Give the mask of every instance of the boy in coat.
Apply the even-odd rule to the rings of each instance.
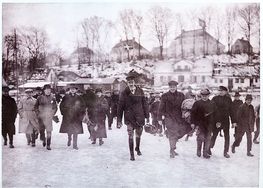
[[[15,122],[17,114],[17,106],[15,100],[11,97],[9,95],[9,87],[7,86],[3,86],[2,89],[2,134],[4,141],[4,145],[7,145],[7,134],[9,138],[9,146],[10,148],[14,148],[13,141],[13,136],[15,133]]]
[[[242,140],[243,135],[246,133],[247,141],[247,156],[252,157],[255,155],[251,154],[252,144],[252,133],[254,130],[255,116],[254,112],[254,108],[252,104],[251,105],[252,99],[252,95],[248,94],[245,99],[245,103],[240,106],[238,110],[237,119],[238,117],[237,126],[237,135],[235,136],[235,140],[232,146],[232,153],[235,153],[235,148],[239,146]]]

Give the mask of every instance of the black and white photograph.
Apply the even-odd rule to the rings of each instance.
[[[260,138],[260,52],[260,1],[217,1],[127,1],[49,1],[29,2],[25,1],[1,2],[2,16],[2,77],[1,98],[2,160],[1,187],[6,188],[167,188],[208,187],[259,187],[263,186],[260,174],[262,144]]]

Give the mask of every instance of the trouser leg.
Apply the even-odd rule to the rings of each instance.
[[[2,135],[4,140],[4,145],[7,145],[7,133],[3,133],[2,131]]]
[[[129,147],[130,155],[130,160],[133,160],[131,161],[135,160],[134,155],[134,138],[133,140],[134,134],[134,130],[132,126],[133,125],[129,125],[128,123],[127,128],[129,140],[128,138]]]
[[[229,128],[225,128],[224,130],[223,128],[225,142],[224,145],[224,153],[227,153],[229,151],[230,139],[229,132]]]
[[[73,134],[73,148],[77,148],[77,142],[78,134]]]
[[[9,144],[12,145],[13,145],[13,134],[12,133],[8,133],[9,140]]]
[[[47,149],[50,150],[51,150],[51,146],[50,148],[51,142],[51,132],[47,132]]]
[[[71,145],[72,135],[73,134],[68,133],[68,139],[67,146],[70,146]]]
[[[259,128],[260,125],[260,121],[258,117],[256,120],[256,130],[254,136],[253,141],[256,141],[259,135],[260,131],[260,126]]]
[[[27,144],[30,145],[31,139],[31,135],[30,134],[26,134]]]
[[[220,130],[220,129],[215,128],[213,131],[213,134],[211,138],[210,148],[213,148],[215,144],[216,139]]]
[[[252,149],[252,136],[250,131],[246,131],[247,143],[247,153],[249,153]]]

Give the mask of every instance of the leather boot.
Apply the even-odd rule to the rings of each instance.
[[[200,157],[201,157],[201,153],[202,143],[201,141],[197,141],[197,156]]]
[[[71,145],[71,141],[72,139],[70,134],[68,134],[68,139],[67,146],[70,146]]]
[[[51,145],[51,138],[47,138],[47,150],[51,150],[50,143]]]
[[[130,156],[130,160],[133,161],[135,160],[134,153],[134,143],[133,139],[129,139],[129,144]]]
[[[141,141],[140,137],[136,137],[136,144],[135,151],[137,152],[137,156],[138,154],[139,156],[143,154],[141,153],[140,148],[140,139]]]
[[[36,141],[35,137],[35,133],[33,132],[31,135],[32,141],[32,145],[30,146],[35,147],[35,139]]]

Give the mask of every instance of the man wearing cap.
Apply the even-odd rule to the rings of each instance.
[[[136,145],[135,150],[137,153],[137,155],[142,155],[141,151],[140,150],[140,145],[141,137],[143,129],[143,125],[145,125],[145,120],[146,118],[146,123],[149,123],[149,110],[147,105],[148,105],[144,96],[144,93],[142,89],[135,85],[136,75],[131,71],[126,78],[128,86],[123,91],[120,96],[117,112],[117,127],[120,128],[122,124],[122,117],[124,112],[124,121],[127,126],[127,129],[129,138],[130,160],[134,161],[135,160],[134,153],[134,132],[135,130],[136,138]]]
[[[185,99],[193,98],[192,97],[193,94],[194,96],[192,89],[192,88],[190,85],[187,89],[189,90],[185,93]]]
[[[185,98],[183,93],[177,91],[177,87],[178,83],[175,81],[171,81],[168,83],[169,87],[169,91],[163,94],[161,98],[161,101],[158,113],[158,120],[159,124],[162,124],[162,120],[164,117],[164,122],[167,129],[170,147],[170,158],[174,158],[178,154],[175,152],[176,146],[177,141],[187,133],[191,131],[190,130],[186,130],[186,124],[182,117],[181,106]]]
[[[230,126],[229,117],[231,118],[232,126],[236,126],[236,123],[232,113],[231,114],[232,101],[230,97],[228,95],[227,88],[223,86],[219,86],[219,95],[212,98],[214,99],[211,99],[215,102],[217,109],[215,113],[216,119],[216,126],[214,126],[213,131],[213,135],[212,135],[210,148],[212,148],[214,147],[217,136],[221,129],[223,129],[225,142],[224,145],[224,150],[223,154],[225,158],[230,158],[230,155],[228,154],[230,141],[229,130]],[[209,154],[211,155],[212,154],[211,150],[209,150]]]
[[[112,93],[110,102],[111,116],[110,115],[111,119],[110,123],[112,124],[113,122],[113,118],[117,117],[117,110],[119,98],[119,91],[116,89],[114,89],[113,93]]]
[[[209,99],[210,91],[207,89],[202,89],[201,92],[201,100],[196,101],[193,106],[191,112],[191,124],[195,126],[197,130],[197,156],[199,157],[201,156],[201,152],[202,146],[203,144],[203,157],[207,159],[211,157],[208,153],[209,148],[210,150],[210,143],[212,130],[214,126],[215,122],[215,115],[216,107],[214,102]]]
[[[9,146],[10,148],[14,148],[13,141],[13,136],[15,133],[15,122],[17,114],[17,106],[15,100],[11,97],[9,95],[9,87],[7,86],[3,86],[2,89],[2,134],[4,141],[4,145],[7,145],[7,134],[9,138]]]
[[[75,84],[71,84],[68,86],[70,89],[70,93],[65,95],[62,99],[61,103],[60,104],[60,110],[63,117],[61,125],[59,132],[62,133],[67,133],[68,137],[67,146],[71,146],[72,134],[73,136],[73,149],[78,149],[77,144],[77,140],[78,134],[83,134],[83,131],[82,122],[85,112],[85,103],[82,97],[76,94],[78,88]]]
[[[231,112],[234,120],[232,121],[237,122],[237,112],[239,108],[243,103],[241,99],[240,101],[240,96],[242,96],[238,93],[240,92],[235,92],[234,97],[234,99],[232,103]],[[232,128],[235,128],[234,134],[234,138],[236,134],[236,127],[232,126]]]
[[[25,133],[26,135],[27,140],[27,144],[30,145],[30,142],[32,147],[35,147],[35,142],[36,138],[35,136],[36,132],[39,132],[39,123],[36,111],[35,106],[37,99],[36,100],[33,96],[33,90],[31,89],[27,89],[25,90],[26,96],[19,101],[18,106],[18,112],[20,117],[19,120],[19,133]]]
[[[252,99],[252,95],[248,94],[245,99],[245,103],[240,106],[237,113],[237,133],[235,137],[235,140],[232,146],[232,153],[235,153],[235,147],[238,147],[240,144],[243,136],[246,132],[247,142],[247,156],[252,157],[253,157],[253,154],[251,154],[252,144],[252,133],[254,130],[255,116],[254,112],[254,108],[252,104],[251,105]]]
[[[53,129],[52,122],[53,117],[55,114],[57,110],[57,105],[56,100],[54,96],[51,92],[51,87],[49,84],[45,84],[43,88],[44,94],[38,97],[35,105],[35,109],[37,112],[39,120],[39,122],[46,131],[47,135],[47,140],[43,134],[44,137],[43,142],[43,147],[47,146],[47,150],[51,150],[51,146],[50,148],[51,142],[51,134]]]

